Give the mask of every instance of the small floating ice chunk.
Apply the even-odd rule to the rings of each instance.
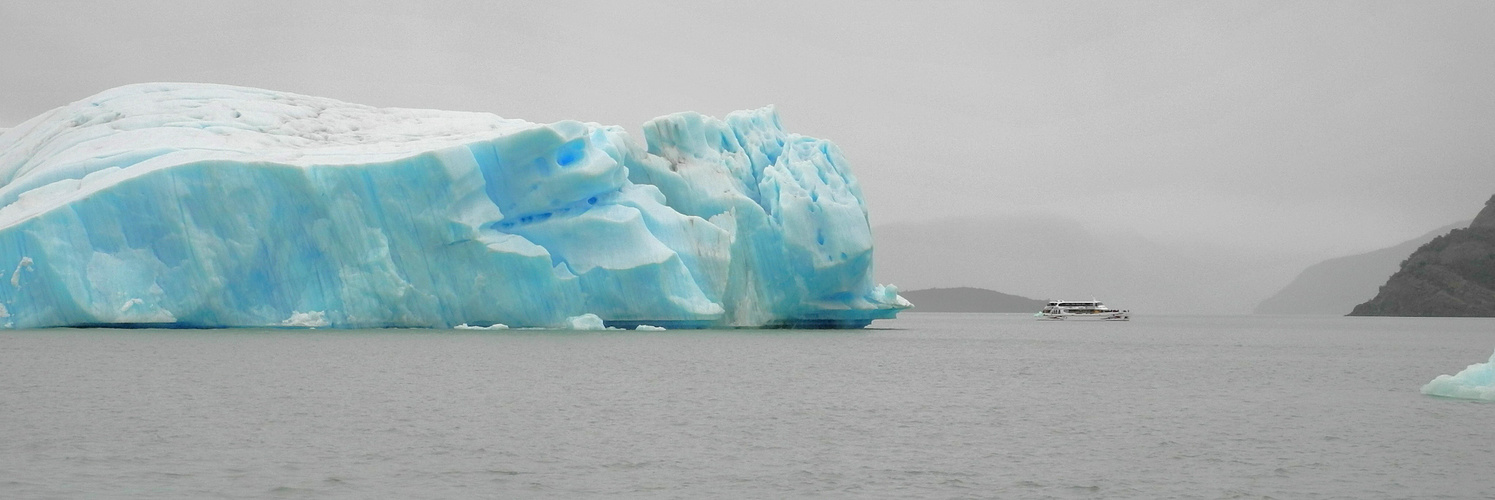
[[[640,324],[634,329],[640,331],[663,331],[667,328],[643,324]]]
[[[489,326],[475,326],[465,323],[454,326],[455,329],[464,330],[506,330],[510,327],[501,323],[496,323]]]
[[[1420,389],[1423,394],[1453,398],[1495,401],[1495,352],[1486,363],[1476,363],[1470,365],[1462,371],[1454,375],[1440,375]]]
[[[602,319],[597,315],[592,313],[588,313],[567,318],[565,328],[573,330],[603,330],[607,329],[604,324]]]
[[[323,311],[311,311],[307,312],[293,311],[292,315],[287,319],[281,322],[281,326],[302,327],[316,328],[329,326],[330,322],[327,320]]]

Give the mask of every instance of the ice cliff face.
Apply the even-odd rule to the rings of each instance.
[[[569,121],[543,125],[478,113],[376,108],[267,90],[199,84],[142,84],[116,88],[44,114],[0,135],[0,265],[14,265],[8,286],[0,286],[0,322],[16,328],[74,325],[418,327],[469,325],[562,326],[568,318],[591,312],[619,326],[860,326],[908,306],[893,289],[872,282],[872,242],[860,189],[839,149],[829,142],[785,132],[772,108],[732,113],[723,121],[693,113],[670,114],[645,124],[647,149],[631,140],[621,128]]]

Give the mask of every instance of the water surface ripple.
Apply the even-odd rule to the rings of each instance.
[[[0,332],[0,498],[501,498],[617,496],[663,498],[741,497],[974,498],[1495,498],[1488,471],[1495,460],[1495,405],[1422,396],[1417,389],[1432,378],[1487,359],[1495,345],[1495,319],[1453,319],[1140,316],[1128,323],[1043,323],[1022,315],[905,313],[903,318],[852,331],[489,332],[397,330],[328,331],[256,330],[59,330]]]

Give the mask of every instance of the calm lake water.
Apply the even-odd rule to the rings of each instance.
[[[1495,404],[1426,397],[1418,389],[1432,378],[1487,359],[1495,348],[1495,319],[1140,316],[1127,323],[1039,322],[1026,315],[905,313],[902,318],[851,331],[488,332],[397,330],[326,331],[256,330],[60,330],[0,332],[0,498],[505,498],[614,496],[664,498],[752,497],[969,498],[1495,498]]]

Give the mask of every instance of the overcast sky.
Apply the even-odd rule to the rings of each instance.
[[[1495,186],[1495,2],[758,2],[438,2],[182,1],[92,2],[3,0],[0,4],[0,128],[114,86],[145,81],[214,82],[296,92],[373,105],[478,111],[541,122],[575,118],[633,129],[651,117],[688,109],[720,117],[731,110],[775,104],[790,131],[833,140],[844,148],[864,189],[874,225],[959,216],[1008,217],[1036,214],[1073,219],[1095,231],[1133,233],[1155,240],[1216,244],[1244,249],[1334,255],[1385,247],[1477,213]]]

